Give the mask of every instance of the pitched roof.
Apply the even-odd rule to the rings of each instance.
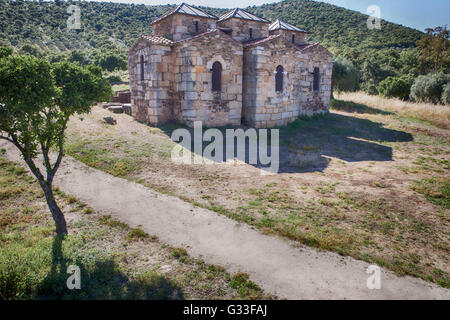
[[[219,18],[219,21],[223,21],[232,18],[238,18],[242,19],[255,21],[267,23],[270,23],[270,21],[252,14],[242,9],[236,8],[225,14]]]
[[[144,35],[143,35],[140,37],[146,40],[155,44],[170,46],[174,43],[170,40],[166,38],[158,36]]]
[[[282,36],[279,34],[276,35],[272,35],[268,37],[261,38],[248,41],[243,43],[244,47],[248,47],[264,43],[280,37]]]
[[[269,28],[270,31],[281,29],[286,30],[298,32],[306,32],[304,33],[308,32],[304,30],[290,24],[279,19],[278,19],[270,25]]]
[[[176,13],[184,14],[188,15],[201,17],[213,19],[217,20],[218,18],[215,16],[207,13],[201,10],[184,3],[181,3],[181,4],[172,10],[169,11],[157,19],[150,23],[152,24],[156,23]]]

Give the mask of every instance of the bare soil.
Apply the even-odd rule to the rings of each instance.
[[[261,176],[259,168],[243,163],[236,165],[217,163],[210,165],[184,165],[171,162],[170,153],[175,143],[171,141],[170,134],[178,126],[172,125],[157,128],[138,123],[127,115],[113,115],[119,121],[115,127],[104,124],[102,118],[112,114],[98,107],[94,107],[91,114],[84,116],[83,121],[73,118],[68,129],[67,152],[84,163],[114,175],[138,182],[157,191],[175,196],[198,206],[204,207],[255,227],[266,233],[281,235],[302,244],[375,263],[394,271],[399,275],[412,275],[448,288],[450,284],[450,266],[448,259],[450,252],[450,213],[448,205],[449,157],[449,131],[424,122],[400,116],[395,113],[370,107],[351,109],[344,106],[322,117],[300,119],[286,128],[280,128],[280,170],[278,174]]]

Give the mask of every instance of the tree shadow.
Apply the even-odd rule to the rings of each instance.
[[[334,113],[329,113],[324,115],[315,116],[310,118],[302,117],[284,127],[279,128],[279,157],[280,161],[278,173],[290,172],[294,173],[322,171],[328,166],[331,158],[337,158],[348,162],[371,161],[392,161],[392,148],[385,143],[394,142],[408,142],[413,140],[412,134],[383,127],[382,123],[374,122],[370,120]],[[183,125],[171,123],[160,127],[170,138],[174,130],[180,128],[187,129],[194,138],[194,130]],[[248,139],[245,148],[245,158],[239,159],[248,164],[264,169],[264,166],[250,163]],[[224,142],[222,161],[214,158],[215,154],[211,157],[206,157],[215,162],[225,162],[233,157],[227,156]],[[218,128],[222,132],[225,142],[226,130],[231,127]],[[195,148],[192,140],[191,151],[201,155]],[[203,142],[203,149],[211,143],[211,141]],[[268,143],[268,154],[270,157],[270,133]],[[235,138],[234,145],[236,150],[238,144]],[[244,130],[250,129],[248,127],[240,126]],[[234,157],[239,156],[235,151]],[[257,135],[259,141],[260,131]],[[209,128],[203,128],[203,132]],[[378,110],[377,112],[385,112]]]
[[[361,104],[355,103],[350,101],[346,101],[334,99],[331,103],[331,108],[338,111],[344,111],[349,113],[366,114],[392,115],[395,113],[387,111],[386,111],[374,108]]]
[[[42,281],[38,287],[35,298],[40,299],[74,300],[78,299],[101,300],[161,300],[184,299],[182,289],[178,287],[168,279],[152,272],[147,273],[135,279],[130,279],[127,275],[120,271],[119,267],[115,261],[108,259],[92,262],[88,262],[80,257],[73,259],[64,258],[62,249],[63,237],[59,236],[55,236],[52,248],[52,262],[51,269],[46,278]],[[80,268],[80,280],[81,288],[70,290],[67,286],[67,279],[72,275],[67,273],[67,269],[71,264]]]

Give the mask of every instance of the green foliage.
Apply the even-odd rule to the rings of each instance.
[[[442,72],[430,74],[423,76],[419,76],[415,81],[411,88],[411,92],[410,96],[414,101],[423,102],[431,102],[436,104],[440,102],[444,91],[444,87],[450,82],[450,75]]]
[[[145,239],[149,237],[149,235],[144,231],[140,228],[133,228],[128,234],[128,239],[130,240],[134,240]]]
[[[450,105],[450,83],[449,83],[444,86],[444,88],[443,93],[441,99],[442,104],[446,105]]]
[[[52,65],[46,60],[29,55],[11,55],[0,59],[0,121],[0,139],[9,141],[17,147],[31,171],[38,181],[44,192],[48,205],[56,224],[56,230],[58,234],[67,233],[64,217],[54,199],[52,188],[52,182],[61,162],[64,152],[63,145],[67,123],[72,115],[87,113],[94,102],[108,99],[112,92],[111,87],[108,81],[102,77],[101,68],[94,66],[85,67],[69,62],[59,62]],[[42,154],[46,175],[42,174],[40,169],[36,165],[34,160],[38,154]],[[49,155],[51,148],[58,148],[58,155],[55,161],[51,162]]]
[[[346,58],[337,56],[334,60],[333,69],[333,76],[332,81],[333,85],[333,89],[337,91],[354,91],[358,89],[359,85],[359,72],[352,62]]]
[[[172,253],[173,257],[178,259],[179,258],[187,256],[188,254],[186,250],[187,249],[181,248],[174,248],[172,251]]]
[[[12,55],[14,52],[13,48],[9,47],[0,47],[0,59],[8,56]]]
[[[382,21],[382,30],[369,30],[367,27],[367,16],[358,12],[346,9],[329,4],[317,1],[299,0],[287,0],[276,3],[271,3],[256,7],[248,7],[249,11],[272,21],[278,18],[304,29],[310,32],[310,40],[315,42],[318,41],[328,48],[362,48],[366,49],[399,48],[410,48],[415,46],[416,41],[422,37],[422,33],[416,30],[385,21]]]
[[[43,56],[43,54],[39,48],[33,45],[27,44],[26,44],[22,46],[18,52],[20,54],[33,56],[38,58],[42,58]]]
[[[102,67],[102,69],[111,72],[115,70],[127,70],[128,62],[126,58],[119,54],[111,53],[107,54],[105,54],[98,57],[97,58],[96,64]]]
[[[238,273],[231,277],[230,282],[230,286],[233,288],[237,289],[243,299],[254,299],[258,294],[258,293],[261,289],[253,282],[249,280],[249,278],[248,274],[244,273]]]
[[[122,83],[122,78],[121,80],[120,76],[116,75],[112,75],[108,77],[107,76],[107,80],[112,84],[118,83]]]
[[[357,70],[359,83],[356,87],[370,94],[378,94],[377,86],[388,77],[397,77],[412,83],[415,77],[439,69],[449,74],[450,56],[448,45],[448,31],[444,28],[429,29],[426,34],[419,31],[382,20],[382,30],[369,30],[366,25],[367,15],[318,1],[302,0],[284,0],[284,1],[245,8],[250,12],[270,20],[281,19],[309,31],[309,42],[319,42],[337,56],[336,73],[344,72],[345,77],[337,76],[334,80],[336,90],[354,90]],[[0,0],[0,37],[2,45],[25,49],[27,54],[38,56],[42,52],[48,55],[51,62],[70,61],[83,65],[94,64],[101,66],[104,71],[125,70],[127,66],[126,51],[141,34],[150,34],[152,30],[150,22],[174,7],[170,5],[156,6],[99,2],[50,2]],[[66,11],[69,4],[77,4],[81,10],[81,30],[68,30],[66,25],[69,15]],[[200,7],[204,10],[217,16],[224,14],[228,9]],[[339,59],[343,59],[343,65],[339,65]],[[356,69],[352,67],[346,62],[351,62]]]
[[[445,26],[443,27],[439,27],[432,29],[431,28],[426,30],[426,35],[421,39],[417,43],[418,47],[422,50],[421,60],[425,63],[429,65],[430,71],[443,71],[449,74],[450,70],[450,52],[449,39],[450,33]]]
[[[407,99],[409,96],[411,85],[405,80],[401,78],[395,77],[389,77],[378,84],[377,91],[383,96],[391,98],[391,97],[403,99]]]

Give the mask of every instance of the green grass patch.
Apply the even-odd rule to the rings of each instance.
[[[446,178],[431,178],[429,179],[415,180],[411,188],[415,191],[424,195],[427,200],[433,203],[441,206],[447,209],[450,209],[450,180]]]

